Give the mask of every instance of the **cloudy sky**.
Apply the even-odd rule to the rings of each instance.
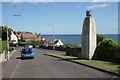
[[[56,2],[57,0],[34,0],[35,2],[28,2],[24,0],[10,0],[13,2],[8,2],[8,0],[4,0],[4,1],[2,4],[2,17],[3,25],[6,25],[6,16],[7,12],[9,15],[8,19],[9,23],[9,27],[17,31],[30,31],[34,33],[48,34],[52,34],[52,25],[51,26],[47,24],[53,24],[55,25],[55,34],[81,34],[82,30],[82,27],[84,19],[86,16],[86,10],[92,10],[92,17],[94,17],[96,22],[96,32],[99,34],[117,34],[118,32],[118,10],[118,3],[116,2],[96,2],[99,1],[108,1],[108,0],[91,0],[91,2],[72,2],[74,0],[72,0],[69,2]],[[11,15],[13,14],[20,14],[23,16],[16,17]],[[114,0],[110,0],[109,1],[113,1]],[[59,0],[59,1],[63,1],[61,0]],[[88,1],[90,0],[85,0]],[[75,0],[77,1],[79,0]],[[38,2],[36,1],[40,1]]]

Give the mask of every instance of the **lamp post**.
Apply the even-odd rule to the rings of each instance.
[[[8,57],[8,61],[9,59],[9,44],[8,37],[9,39],[8,32],[8,12],[6,15],[6,20],[7,32],[7,45]],[[14,16],[20,16],[22,15],[16,14],[11,15]]]
[[[54,42],[54,24],[49,24],[47,25],[52,25],[53,27],[53,51],[55,49]]]

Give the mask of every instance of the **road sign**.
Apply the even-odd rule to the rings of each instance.
[[[45,44],[45,47],[48,47],[48,44]]]

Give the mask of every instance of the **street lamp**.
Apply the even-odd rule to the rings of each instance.
[[[52,25],[53,27],[53,51],[55,49],[54,42],[54,24],[49,24],[47,25]]]
[[[7,45],[8,57],[8,61],[9,59],[9,48],[8,35],[8,12],[6,15],[6,20],[7,32]],[[20,16],[22,15],[16,14],[11,15],[14,16]]]

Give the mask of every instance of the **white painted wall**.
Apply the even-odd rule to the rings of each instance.
[[[16,35],[14,35],[13,31],[11,35],[11,40],[16,40],[13,42],[14,44],[18,43],[18,39]]]
[[[93,56],[96,48],[96,34],[95,23],[94,18],[90,17],[86,17],[83,24],[82,38],[82,53],[80,58],[88,59],[92,59]]]
[[[62,41],[59,39],[57,43],[54,45],[57,46],[64,45]]]

